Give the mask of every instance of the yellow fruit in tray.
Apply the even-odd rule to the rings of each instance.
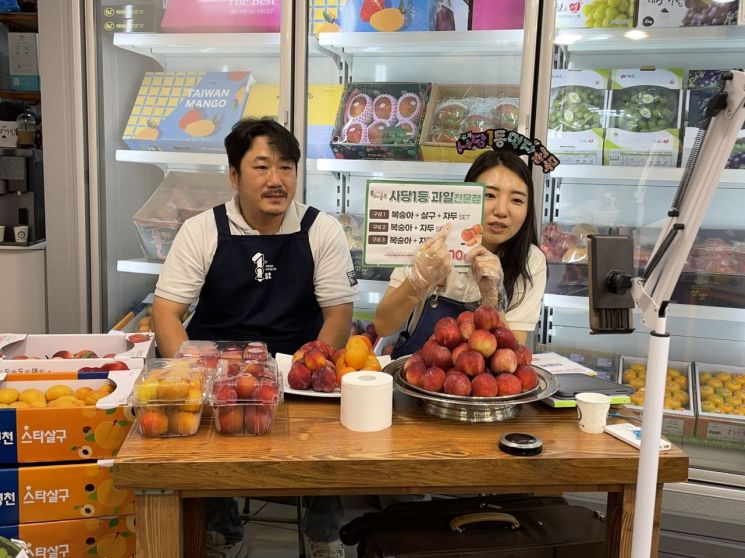
[[[680,402],[682,406],[687,407],[689,400],[689,396],[687,392],[685,391],[680,390],[672,394],[672,397]]]
[[[30,408],[30,406],[27,402],[23,401],[17,401],[11,404],[8,406],[14,408],[18,409],[25,408]]]
[[[723,372],[718,372],[713,376],[718,379],[723,383],[731,380],[731,376],[729,373]]]
[[[700,395],[702,399],[704,399],[708,396],[714,394],[714,388],[710,386],[706,385],[702,385],[700,389]]]
[[[710,386],[715,389],[723,387],[723,385],[722,381],[717,378],[713,377],[705,381],[706,385]]]
[[[43,404],[40,406],[46,406],[46,400],[44,396],[40,390],[32,388],[22,391],[19,396],[19,401],[27,403],[30,406],[39,406],[40,402]]]
[[[681,409],[681,405],[680,401],[677,401],[677,400],[670,397],[666,397],[664,401],[664,408],[670,410],[679,410]]]
[[[625,370],[624,370],[622,375],[622,379],[624,383],[628,384],[632,379],[636,379],[637,377],[637,372],[635,369],[629,368]]]
[[[745,405],[739,405],[741,406],[737,406],[734,410],[734,414],[741,416],[745,416]]]
[[[688,385],[688,379],[686,376],[680,375],[672,378],[672,381],[676,383],[679,387],[681,389],[687,389]]]
[[[629,368],[639,371],[646,372],[646,365],[642,363],[632,363]]]
[[[19,392],[15,389],[5,387],[7,388],[0,388],[0,403],[8,405],[17,401],[19,396]]]
[[[97,401],[110,394],[100,389],[96,389],[87,394],[84,400],[86,405],[96,405]]]
[[[159,381],[156,379],[150,378],[146,378],[138,385],[136,395],[138,403],[147,403],[156,398],[157,394],[157,388]]]
[[[85,397],[92,391],[91,387],[86,386],[77,389],[74,394],[76,398],[80,399],[81,400],[85,400]]]
[[[729,396],[725,397],[725,403],[732,405],[735,407],[739,406],[743,404],[743,400],[740,398],[732,396]]]
[[[46,390],[45,395],[46,401],[50,402],[60,398],[64,396],[73,396],[73,390],[69,386],[63,385],[54,385]]]
[[[72,395],[65,395],[60,397],[49,402],[47,406],[51,408],[52,407],[65,408],[78,407],[82,407],[85,403]]]
[[[713,394],[706,397],[706,401],[712,402],[715,406],[719,406],[719,405],[724,403],[724,401],[723,397],[717,394]]]
[[[724,383],[724,387],[728,389],[732,392],[734,393],[736,391],[740,389],[740,385],[741,385],[738,381],[734,380],[729,380]]]
[[[170,376],[160,381],[156,387],[157,399],[171,401],[184,400],[188,395],[190,387],[189,381],[179,377]]]
[[[716,407],[715,403],[711,401],[707,400],[705,400],[701,402],[701,407],[702,411],[707,412],[713,412]]]
[[[205,137],[214,133],[216,129],[215,123],[211,120],[207,119],[203,119],[191,123],[186,126],[184,130],[187,135],[194,137]]]

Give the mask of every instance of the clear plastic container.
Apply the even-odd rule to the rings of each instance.
[[[130,404],[133,408],[140,432],[146,437],[166,437],[189,436],[195,434],[199,428],[203,409],[204,398],[207,390],[208,377],[204,366],[192,360],[182,359],[153,359],[148,361],[135,382],[130,398]]]
[[[212,382],[208,401],[211,406],[216,430],[219,434],[230,435],[263,435],[270,432],[275,419],[278,406],[283,402],[283,387],[276,363],[272,358],[263,362],[255,361],[242,362],[238,367],[227,361],[220,361],[217,373]]]
[[[263,361],[271,359],[266,343],[258,341],[214,341],[188,340],[183,342],[176,353],[176,358],[184,358],[199,361],[207,368],[216,369],[218,361],[222,359],[235,363],[251,360]]]

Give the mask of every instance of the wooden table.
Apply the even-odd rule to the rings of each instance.
[[[183,524],[199,520],[200,506],[190,499],[213,496],[346,495],[416,493],[517,493],[608,492],[605,556],[629,557],[639,451],[610,436],[586,434],[578,430],[575,410],[552,410],[537,404],[526,406],[518,418],[505,422],[488,424],[466,424],[426,416],[408,397],[396,393],[393,426],[385,431],[358,434],[340,426],[338,399],[291,398],[281,406],[271,434],[261,437],[228,437],[218,435],[206,419],[196,435],[188,438],[146,439],[133,429],[120,451],[113,469],[116,487],[136,490],[137,557],[168,558],[182,557],[184,549],[194,551],[195,544],[183,545]],[[688,472],[688,457],[676,447],[663,453],[660,459],[652,557],[657,555],[658,533],[662,483],[686,481]],[[517,431],[538,435],[544,442],[543,454],[531,457],[513,457],[497,449],[501,433]]]

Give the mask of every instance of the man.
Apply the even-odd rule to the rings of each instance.
[[[319,339],[338,349],[345,344],[350,332],[357,282],[343,229],[335,219],[295,200],[300,149],[296,137],[271,119],[245,119],[236,124],[225,140],[231,185],[236,192],[232,200],[186,221],[173,242],[156,287],[152,318],[158,349],[164,357],[172,357],[186,338],[214,340],[260,340],[267,343],[271,352],[292,353],[308,340]],[[343,512],[338,498],[312,498],[303,525],[311,555],[343,556],[343,546],[338,539],[338,528],[343,520]],[[210,499],[207,504],[208,540],[214,542],[211,556],[240,557],[246,553],[242,543],[243,533],[235,501],[231,499]],[[199,303],[187,330],[183,328],[180,318],[189,305],[199,298]]]

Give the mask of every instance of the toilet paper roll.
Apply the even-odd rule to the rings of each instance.
[[[382,430],[391,426],[392,418],[392,400],[393,394],[392,377],[388,374],[380,372],[361,371],[347,373],[342,377],[341,388],[340,419],[342,425],[351,430],[362,432],[370,432]]]

